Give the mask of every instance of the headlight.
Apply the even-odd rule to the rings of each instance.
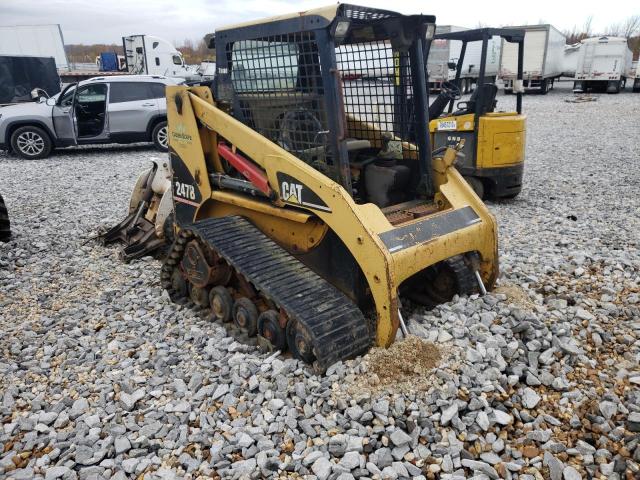
[[[426,33],[426,37],[427,39],[431,39],[434,37],[435,31],[436,28],[434,24],[429,24],[427,27]]]

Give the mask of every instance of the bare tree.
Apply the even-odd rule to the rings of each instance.
[[[587,38],[591,36],[592,32],[592,29],[593,15],[591,15],[586,18],[582,28],[582,32],[581,33],[585,36],[582,38]]]
[[[605,28],[604,34],[608,36],[621,36],[623,28],[622,24],[620,23],[613,23]]]
[[[588,16],[584,23],[581,27],[574,25],[572,29],[564,31],[565,37],[568,44],[572,44],[577,43],[584,39],[588,38],[592,36],[592,26],[593,16]]]
[[[628,39],[634,36],[640,32],[640,15],[634,15],[627,18],[622,24],[622,30],[621,32],[624,37]]]

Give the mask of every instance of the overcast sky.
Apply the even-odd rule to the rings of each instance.
[[[61,24],[65,43],[120,43],[123,35],[142,33],[156,35],[179,44],[186,38],[197,40],[218,27],[226,24],[327,5],[330,0],[93,0],[0,0],[0,25],[21,25],[55,23]],[[438,24],[451,24],[475,28],[480,23],[491,26],[544,23],[550,23],[562,30],[583,24],[588,15],[593,15],[593,30],[598,31],[613,23],[620,22],[631,15],[640,14],[640,2],[633,0],[611,2],[600,0],[582,0],[578,1],[548,0],[525,1],[503,0],[492,1],[480,0],[427,1],[421,0],[354,0],[354,3],[412,13],[436,14]]]

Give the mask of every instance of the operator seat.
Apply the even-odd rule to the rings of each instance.
[[[468,101],[460,102],[457,105],[459,109],[452,114],[455,115],[462,115],[472,113],[476,113],[480,116],[495,110],[497,103],[496,98],[498,87],[492,83],[486,83],[476,88]]]

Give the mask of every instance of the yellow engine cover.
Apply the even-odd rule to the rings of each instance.
[[[524,162],[525,154],[526,116],[513,113],[488,113],[480,118],[479,124],[476,168],[493,168],[513,165]]]
[[[496,168],[516,165],[525,161],[526,116],[512,112],[495,112],[486,114],[480,118],[479,124],[477,148],[473,152],[474,158],[471,164],[476,168]],[[456,133],[470,135],[475,131],[476,126],[473,114],[455,115],[431,120],[429,124],[432,144],[434,143],[434,133],[445,133],[456,139]]]

